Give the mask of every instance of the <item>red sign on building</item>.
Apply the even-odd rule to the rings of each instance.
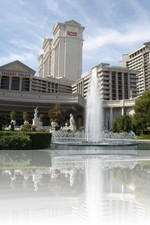
[[[67,35],[72,36],[77,36],[77,32],[67,31]]]

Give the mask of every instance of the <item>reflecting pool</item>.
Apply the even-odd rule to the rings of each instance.
[[[99,224],[108,225],[150,225],[150,150],[149,146],[144,144],[134,148],[134,146],[126,146],[126,149],[105,149],[101,149],[97,147],[91,150],[89,147],[84,149],[77,148],[67,149],[52,148],[48,150],[26,151],[19,150],[11,151],[8,150],[0,151],[0,224],[5,225],[24,225],[26,224],[55,225],[59,224],[72,225],[76,224],[81,225],[95,225]]]

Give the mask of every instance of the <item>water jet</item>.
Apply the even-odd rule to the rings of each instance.
[[[104,132],[103,125],[103,107],[101,98],[100,93],[100,89],[97,74],[96,68],[92,69],[92,74],[90,79],[89,82],[87,95],[85,113],[85,130],[84,132],[76,131],[73,130],[68,132],[67,130],[62,128],[60,131],[53,131],[52,136],[52,143],[56,145],[72,146],[72,148],[76,148],[77,146],[88,147],[99,146],[103,147],[103,148],[107,146],[111,147],[116,146],[120,147],[121,146],[135,146],[137,145],[134,133],[132,132],[128,133],[124,132],[117,134],[117,135],[109,131],[110,132]]]

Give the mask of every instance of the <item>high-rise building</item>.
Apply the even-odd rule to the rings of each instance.
[[[39,76],[42,77],[53,77],[59,79],[65,79],[69,80],[73,82],[77,80],[81,77],[82,71],[82,53],[83,37],[83,33],[84,27],[80,24],[73,20],[71,20],[64,23],[57,23],[53,28],[53,33],[54,37],[53,39],[49,38],[45,38],[43,44],[42,48],[42,52],[39,56],[38,58],[39,62]]]
[[[95,73],[97,74],[99,85],[99,91],[101,98],[103,106],[103,111],[104,119],[103,117],[104,124],[104,128],[107,130],[112,129],[113,120],[114,122],[118,116],[126,114],[131,114],[131,110],[135,100],[137,91],[136,90],[136,77],[137,71],[133,70],[129,70],[127,67],[123,67],[111,66],[110,65],[105,63],[102,63],[94,67],[86,73],[82,75],[83,76],[72,85],[72,92],[73,94],[77,93],[80,94],[85,98],[87,98],[88,88],[90,77]]]
[[[75,82],[72,86],[72,92],[81,94],[84,98],[86,98],[88,87],[89,80],[92,74],[95,69],[99,80],[99,87],[102,101],[103,100],[115,100],[132,99],[136,97],[136,75],[137,71],[133,70],[129,70],[129,69],[125,67],[109,66],[111,65],[104,63],[102,63],[94,67],[85,74],[82,77],[82,78]]]
[[[150,42],[147,42],[143,44],[143,46],[137,49],[129,54],[124,54],[120,63],[121,66],[124,66],[130,68],[128,69],[133,69],[138,71],[137,76],[137,93],[138,97],[140,95],[146,90],[150,89]]]

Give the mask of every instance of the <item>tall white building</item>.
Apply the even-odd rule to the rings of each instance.
[[[86,99],[87,97],[88,87],[90,78],[92,74],[96,72],[98,79],[100,96],[103,104],[103,111],[104,119],[103,117],[104,124],[104,128],[107,130],[112,129],[113,123],[119,115],[130,114],[132,110],[132,106],[134,105],[134,100],[136,97],[137,92],[136,91],[136,77],[137,71],[133,70],[129,70],[127,67],[123,67],[111,66],[110,65],[105,63],[102,63],[94,67],[86,73],[82,75],[83,76],[72,85],[72,92],[73,94],[77,93],[81,95]]]
[[[83,33],[84,27],[80,24],[73,20],[71,20],[64,23],[57,23],[53,28],[53,33],[54,37],[53,39],[49,38],[45,38],[43,44],[42,48],[42,52],[39,56],[38,58],[39,62],[39,76],[42,77],[53,77],[58,79],[62,79],[69,80],[73,82],[77,80],[81,77],[82,71],[82,55],[83,37]]]
[[[130,68],[128,69],[133,69],[138,71],[137,76],[137,85],[138,95],[140,95],[146,90],[150,89],[150,42],[146,42],[139,48],[129,54],[125,54],[122,56],[122,60],[120,63],[121,66],[124,66]]]
[[[98,77],[99,83],[99,87],[102,101],[103,100],[116,100],[131,99],[135,98],[137,93],[136,86],[136,77],[137,71],[133,70],[129,70],[127,67],[123,67],[111,66],[110,65],[105,63],[102,63],[94,67],[85,74],[83,74],[81,78],[75,82],[72,86],[72,92],[81,94],[84,98],[86,98],[88,89],[89,80],[93,73],[93,71],[96,71]]]

